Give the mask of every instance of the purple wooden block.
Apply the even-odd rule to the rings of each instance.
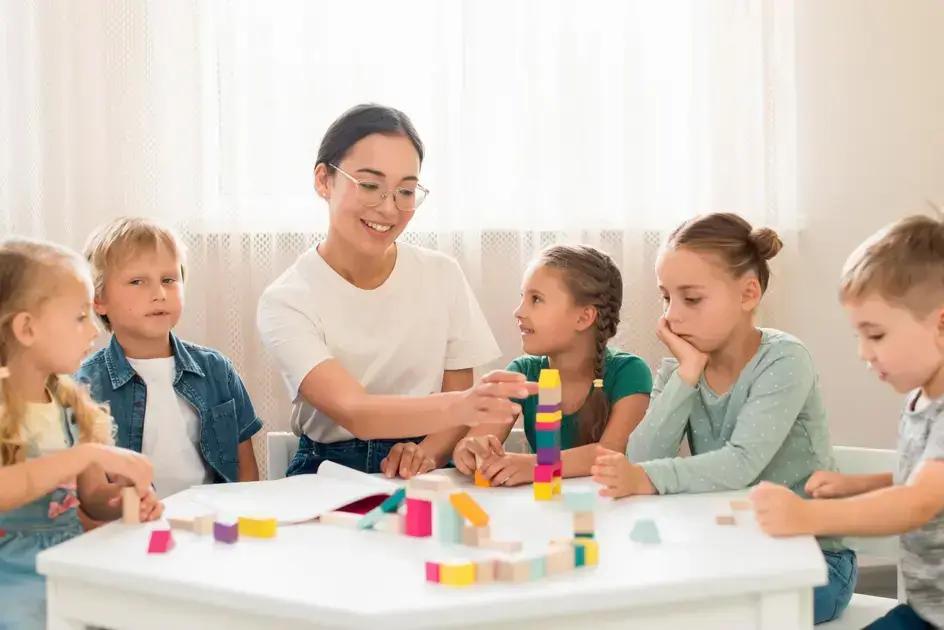
[[[236,542],[238,539],[238,523],[228,524],[216,522],[214,524],[214,539],[217,541],[231,544]]]
[[[554,448],[537,448],[537,465],[552,465],[560,461],[561,451],[560,447]]]
[[[541,405],[539,404],[537,408],[537,413],[553,413],[561,410],[561,404],[549,405]]]

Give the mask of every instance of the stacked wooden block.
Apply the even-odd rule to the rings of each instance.
[[[535,427],[535,435],[537,462],[534,473],[534,499],[539,500],[550,500],[561,493],[561,424],[562,420],[561,401],[561,382],[558,370],[552,369],[542,369],[539,378],[538,404]]]
[[[563,494],[565,506],[572,514],[573,519],[574,538],[572,542],[575,552],[575,566],[596,565],[599,559],[599,547],[595,537],[595,517],[596,495],[591,491],[573,491]]]

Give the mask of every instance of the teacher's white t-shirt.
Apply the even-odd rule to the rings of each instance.
[[[299,388],[306,375],[323,361],[334,358],[372,394],[422,396],[441,391],[443,371],[478,367],[499,357],[500,352],[482,312],[457,262],[444,254],[399,242],[394,270],[381,287],[368,291],[356,287],[337,274],[312,247],[266,289],[259,301],[257,319],[262,341],[277,361],[294,403],[291,424],[296,435],[304,434],[316,442],[329,443],[353,439],[353,435],[299,396]]]

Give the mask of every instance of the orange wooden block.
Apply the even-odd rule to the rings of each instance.
[[[489,480],[483,476],[479,470],[474,471],[474,485],[477,487],[481,487],[486,488],[491,487]]]
[[[483,527],[489,524],[489,516],[469,494],[461,491],[450,495],[450,501],[455,509],[466,519],[472,524],[477,527]]]

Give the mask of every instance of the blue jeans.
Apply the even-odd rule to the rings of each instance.
[[[330,461],[367,473],[381,473],[380,464],[395,444],[407,441],[417,443],[421,441],[423,437],[396,439],[378,439],[365,441],[356,439],[327,444],[318,443],[303,435],[299,439],[299,448],[288,467],[286,476],[315,473],[323,461]]]
[[[868,626],[867,629],[874,630],[933,630],[934,626],[926,621],[915,612],[913,608],[906,604],[900,604],[894,608],[885,615]]]
[[[854,551],[847,549],[839,552],[823,551],[828,570],[828,580],[827,584],[814,589],[814,623],[818,624],[835,619],[845,610],[851,599],[857,579],[857,559]]]

